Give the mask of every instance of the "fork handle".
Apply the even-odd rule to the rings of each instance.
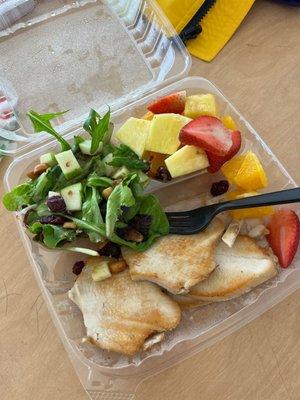
[[[292,188],[294,189],[289,189],[275,192],[262,194],[260,195],[237,199],[221,203],[219,203],[217,208],[217,212],[219,212],[244,208],[248,208],[273,205],[293,203],[296,202],[300,202],[300,188]]]

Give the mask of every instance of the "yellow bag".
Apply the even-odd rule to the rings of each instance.
[[[234,33],[252,6],[255,0],[216,0],[215,4],[210,9],[200,22],[202,32],[194,39],[187,41],[187,48],[193,55],[206,61],[211,61],[225,45]],[[168,17],[179,34],[200,8],[205,4],[205,0],[156,0]]]

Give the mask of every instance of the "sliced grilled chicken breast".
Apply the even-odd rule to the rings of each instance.
[[[188,292],[190,288],[207,277],[214,269],[216,265],[214,258],[214,254],[216,246],[224,230],[224,223],[219,219],[215,219],[204,232],[188,236],[176,235],[169,235],[161,238],[150,248],[147,251],[140,253],[127,248],[122,249],[123,257],[129,266],[131,278],[136,281],[141,280],[146,280],[154,282],[175,294]]]
[[[118,274],[114,274],[108,279],[95,283],[92,278],[92,268],[86,266],[69,292],[69,297],[81,309],[88,336],[95,344],[104,349],[110,350],[129,355],[133,354],[141,350],[146,339],[154,333],[167,331],[175,328],[180,323],[181,312],[179,306],[165,294],[155,284],[148,282],[133,282],[127,270]]]
[[[206,302],[216,302],[231,299],[240,296],[273,277],[278,273],[277,266],[273,259],[268,254],[264,249],[257,245],[255,241],[247,236],[238,236],[232,248],[228,247],[225,243],[221,242],[218,246],[215,253],[216,268],[209,277],[192,288],[190,292],[190,296]]]

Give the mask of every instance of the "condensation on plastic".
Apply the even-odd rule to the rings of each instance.
[[[30,239],[27,235],[21,221],[17,219],[18,228],[46,302],[59,333],[81,381],[91,399],[108,400],[132,400],[138,385],[145,379],[201,351],[260,315],[300,287],[300,254],[298,253],[292,265],[287,269],[281,270],[278,276],[241,297],[233,300],[209,305],[184,312],[180,326],[173,332],[166,334],[166,340],[149,350],[132,357],[127,357],[89,345],[81,343],[81,338],[86,334],[80,310],[67,298],[67,292],[73,285],[75,279],[70,269],[74,261],[79,260],[80,256],[53,250],[47,250]],[[183,79],[120,109],[113,112],[112,118],[116,128],[130,116],[141,117],[150,101],[158,97],[177,90],[186,90],[190,94],[211,92],[216,95],[221,115],[230,114],[236,122],[243,135],[243,150],[252,149],[261,160],[269,178],[268,191],[277,190],[295,187],[296,184],[278,160],[253,128],[222,93],[210,82],[202,78],[192,77]],[[176,210],[192,208],[198,205],[202,194],[206,192],[213,180],[217,180],[219,175],[195,174],[167,184],[152,182],[149,190],[155,193],[166,208]],[[10,165],[5,177],[5,183],[8,190],[24,179],[26,171],[31,169],[39,155],[57,148],[55,142],[50,142],[19,157]],[[65,137],[71,138],[72,132]]]
[[[187,74],[190,67],[190,58],[184,46],[167,20],[152,0],[39,0],[32,12],[18,18],[13,23],[6,13],[0,13],[0,50],[1,55],[0,74],[0,97],[5,96],[10,103],[18,124],[13,132],[0,129],[0,137],[11,138],[11,143],[2,153],[12,155],[31,150],[31,147],[49,140],[49,136],[44,134],[33,134],[31,124],[25,114],[30,108],[42,113],[52,113],[68,109],[70,111],[58,119],[56,128],[62,135],[80,126],[90,107],[103,112],[108,103],[113,110],[118,109],[159,88],[162,83],[166,84],[179,79]],[[18,0],[19,7],[26,0]],[[11,94],[17,92],[17,99]],[[15,14],[19,13],[16,7]]]

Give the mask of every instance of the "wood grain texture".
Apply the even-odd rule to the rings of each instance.
[[[299,133],[300,119],[300,30],[299,25],[300,9],[286,8],[268,1],[258,1],[236,34],[215,60],[208,64],[194,59],[191,74],[203,76],[217,84],[251,122],[296,180],[300,182],[300,137]],[[300,290],[268,312],[239,331],[210,348],[142,384],[137,391],[137,400],[163,399],[168,400],[242,400],[300,400]],[[12,217],[0,206],[1,275],[0,282],[0,400],[85,400],[86,396],[78,380],[61,343],[42,299],[17,233]],[[8,164],[6,160],[1,166],[1,179]]]

